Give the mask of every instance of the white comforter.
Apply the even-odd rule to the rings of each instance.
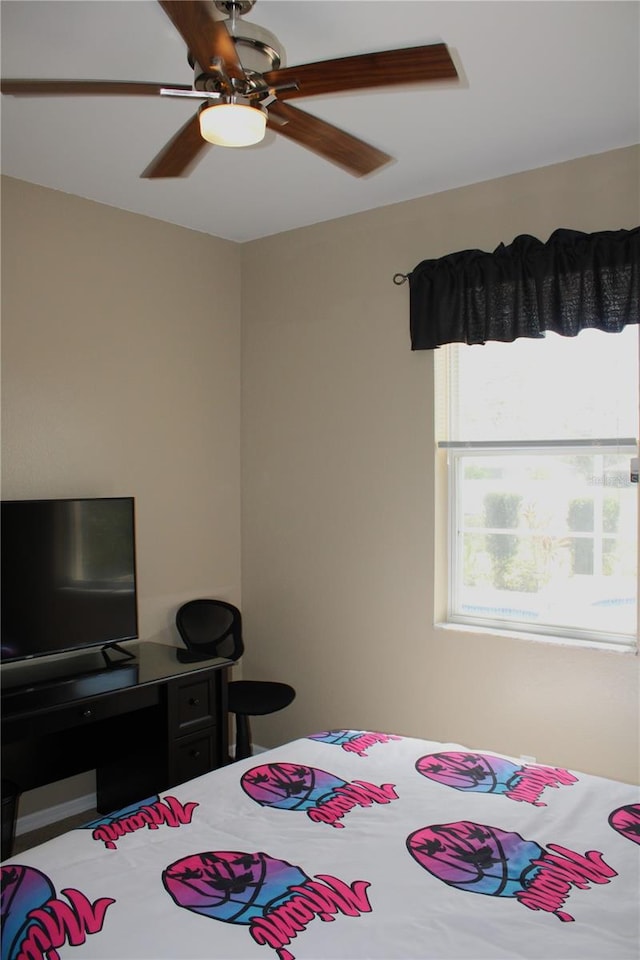
[[[640,791],[635,787],[558,768],[529,765],[485,751],[368,731],[330,731],[302,739],[196,779],[10,859],[2,865],[2,960],[143,960],[238,960],[248,958],[314,960],[417,960],[423,958],[586,960],[636,960],[640,954]]]

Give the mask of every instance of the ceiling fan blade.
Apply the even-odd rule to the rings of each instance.
[[[429,45],[335,59],[285,68],[265,73],[264,78],[268,86],[297,81],[297,89],[286,90],[279,94],[280,100],[355,90],[457,78],[458,74],[446,44],[439,43]]]
[[[4,94],[32,96],[51,95],[55,96],[66,95],[133,95],[137,96],[158,95],[166,85],[145,82],[96,81],[72,80],[36,80],[2,79],[0,83],[0,92]],[[190,91],[193,87],[182,85],[173,85],[172,89]]]
[[[165,146],[144,171],[140,177],[149,179],[185,176],[195,164],[202,154],[211,144],[201,137],[198,114],[195,114],[174,136]]]
[[[220,58],[223,62],[227,75],[232,78],[243,79],[245,74],[237,53],[235,43],[224,22],[213,18],[213,3],[209,0],[157,0],[185,41],[190,52],[203,70],[210,71],[212,58]]]
[[[370,173],[391,161],[392,157],[359,139],[318,118],[287,104],[276,101],[269,106],[269,115],[268,126],[273,130],[328,160],[335,163],[353,175],[359,177]]]

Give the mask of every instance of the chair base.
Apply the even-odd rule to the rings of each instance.
[[[252,757],[252,750],[250,724],[248,716],[241,714],[235,714],[236,728],[235,760],[244,759]]]

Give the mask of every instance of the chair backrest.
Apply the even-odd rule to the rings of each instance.
[[[244,651],[241,616],[239,609],[226,601],[211,599],[196,599],[186,603],[179,608],[176,615],[176,627],[188,650],[216,657],[223,657],[236,661],[241,657]]]

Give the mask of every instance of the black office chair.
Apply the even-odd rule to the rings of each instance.
[[[196,599],[186,603],[179,608],[176,615],[176,627],[188,651],[186,659],[202,660],[214,657],[224,657],[235,661],[239,660],[244,651],[241,615],[237,607],[225,601],[212,599]],[[266,715],[283,709],[294,700],[296,693],[292,687],[284,683],[268,681],[239,680],[228,683],[228,710],[235,715],[236,735],[236,760],[252,756],[251,735],[249,718],[253,716]]]

